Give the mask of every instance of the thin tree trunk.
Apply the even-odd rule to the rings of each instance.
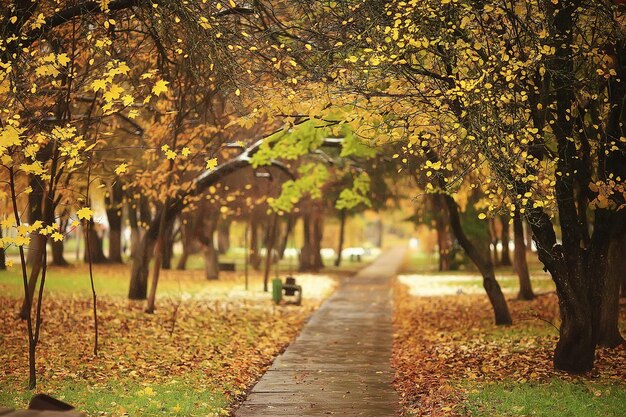
[[[154,250],[155,261],[154,262],[153,278],[148,297],[147,304],[146,313],[152,314],[154,312],[156,299],[156,292],[160,275],[163,253],[165,249],[164,247],[166,234],[171,230],[172,226],[171,222],[168,223],[166,217],[166,208],[169,203],[169,198],[166,198],[160,215],[158,233]],[[170,162],[170,171],[173,165]],[[167,184],[169,185],[169,180]]]
[[[500,261],[500,265],[507,266],[512,266],[509,247],[510,241],[510,236],[509,217],[504,215],[499,217],[502,225],[501,239],[502,251]]]
[[[191,232],[188,225],[181,219],[181,223],[180,228],[181,234],[182,252],[177,264],[176,269],[179,270],[185,270],[189,255],[191,250],[192,240],[190,236]]]
[[[203,246],[203,251],[205,263],[205,272],[207,280],[216,280],[219,278],[219,274],[218,251],[215,246],[215,241],[214,237],[219,220],[218,214],[214,213],[209,215],[210,217],[201,222],[202,229],[199,233],[198,237]]]
[[[292,231],[293,223],[293,217],[290,215],[286,215],[286,219],[284,228],[279,228],[280,234],[279,240],[277,238],[278,243],[278,247],[276,249],[277,255],[279,260],[284,259],[284,255],[288,244],[289,237]]]
[[[174,230],[173,223],[164,233],[163,238],[163,242],[162,257],[161,266],[163,270],[170,270],[172,262],[173,255],[174,237]]]
[[[525,222],[525,229],[524,227],[525,233],[525,238],[527,251],[530,253],[534,253],[533,246],[533,233],[531,225],[527,222]]]
[[[299,271],[303,272],[310,271],[314,269],[313,265],[312,256],[313,249],[312,246],[312,230],[311,223],[312,221],[310,213],[304,213],[302,217],[303,235],[303,245],[300,252],[299,257]]]
[[[123,263],[122,256],[122,246],[121,242],[122,236],[122,215],[123,193],[121,184],[118,179],[113,185],[107,197],[106,202],[107,204],[106,213],[109,225],[109,246],[108,261],[115,263]]]
[[[217,238],[218,248],[219,254],[226,254],[230,248],[230,232],[231,220],[223,220],[218,223],[217,230]]]
[[[272,217],[272,221],[269,227],[269,232],[266,247],[266,253],[265,266],[263,286],[264,288],[264,292],[269,292],[269,281],[270,269],[273,257],[273,253],[276,239],[277,231],[277,215],[273,213]]]
[[[314,263],[315,271],[318,271],[324,268],[324,263],[321,254],[324,224],[324,219],[323,214],[320,210],[315,213],[313,225],[314,228],[313,233]],[[381,235],[379,241],[382,246],[382,220],[381,222]]]
[[[341,209],[340,212],[340,223],[339,240],[338,244],[337,255],[334,265],[337,267],[341,266],[343,248],[344,246],[345,233],[346,215],[346,209]]]
[[[250,220],[250,255],[249,253],[250,264],[254,270],[259,271],[261,265],[262,259],[260,255],[259,248],[259,240],[258,231],[259,225],[254,213]]]
[[[528,268],[526,256],[526,250],[523,223],[519,212],[516,212],[513,219],[514,241],[514,268],[519,280],[519,290],[517,298],[521,300],[531,300],[535,298],[535,295],[533,291]]]
[[[6,256],[4,248],[0,248],[0,270],[6,270]],[[0,226],[0,238],[1,240],[3,236],[2,233],[2,229]]]
[[[37,233],[31,236],[31,239],[28,252],[29,253],[28,257],[31,263],[31,268],[28,281],[28,299],[23,301],[20,313],[20,319],[26,319],[28,315],[28,309],[31,304],[32,306],[33,299],[39,276],[42,269],[42,256],[41,256],[46,249],[46,237]],[[39,253],[39,257],[35,255]]]
[[[433,208],[433,212],[436,234],[437,232],[439,271],[448,271],[452,269],[452,254],[451,250],[452,246],[452,240],[450,235],[449,220],[445,203],[442,196],[438,194],[431,194],[431,199]]]
[[[488,296],[490,302],[494,311],[495,321],[495,325],[507,325],[512,324],[512,320],[506,300],[495,277],[495,273],[492,262],[487,258],[481,255],[478,249],[469,239],[463,230],[457,204],[452,197],[448,195],[444,195],[444,197],[450,218],[450,222],[451,228],[461,246],[482,274],[483,278],[483,286]]]
[[[497,246],[499,242],[498,236],[495,227],[495,219],[489,217],[488,222],[488,227],[491,240],[490,246],[491,256],[492,261],[494,265],[500,265],[498,250]]]

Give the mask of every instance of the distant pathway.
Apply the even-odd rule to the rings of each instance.
[[[325,302],[305,326],[300,335],[274,363],[253,389],[248,398],[236,412],[235,417],[278,416],[364,416],[379,417],[394,416],[397,408],[398,398],[392,386],[393,373],[390,367],[393,334],[392,325],[392,309],[390,279],[395,276],[404,261],[405,248],[394,248],[380,256],[373,264],[363,269],[356,275],[344,281],[334,295]]]

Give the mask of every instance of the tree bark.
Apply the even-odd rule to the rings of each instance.
[[[291,214],[287,214],[284,222],[284,227],[279,227],[279,235],[277,239],[277,244],[276,252],[279,260],[285,259],[284,258],[285,251],[288,245],[289,236],[291,235],[294,220]]]
[[[0,270],[6,270],[6,256],[4,248],[0,248]],[[2,229],[0,226],[0,239],[3,237],[2,233]]]
[[[111,263],[123,263],[122,256],[122,214],[123,192],[121,183],[117,180],[113,185],[107,196],[106,201],[107,206],[106,213],[109,225],[109,245],[108,258]]]
[[[512,320],[506,300],[496,279],[493,264],[490,259],[482,255],[476,246],[469,240],[464,231],[461,222],[457,204],[451,196],[447,195],[442,195],[446,204],[450,218],[450,222],[451,228],[459,243],[466,253],[482,274],[483,278],[483,286],[488,296],[490,302],[494,311],[495,321],[495,325],[508,325],[512,324]]]
[[[199,231],[199,240],[203,246],[203,251],[205,263],[205,274],[207,280],[217,280],[219,277],[218,251],[215,247],[215,241],[214,237],[219,219],[218,214],[214,213],[209,215],[209,219],[202,219],[207,221],[201,223],[201,231]]]
[[[619,328],[619,294],[621,278],[626,274],[626,222],[624,218],[626,214],[618,212],[612,215],[622,217],[619,225],[612,230],[612,235],[607,258],[608,262],[607,275],[602,286],[599,288],[601,300],[597,333],[598,337],[597,341],[598,345],[612,348],[624,343],[624,339],[621,334]]]
[[[273,214],[271,223],[268,228],[269,232],[266,247],[266,254],[265,265],[264,278],[263,282],[264,292],[269,292],[269,281],[270,269],[273,258],[273,253],[277,234],[278,220],[278,216],[275,214]]]
[[[339,240],[338,244],[337,255],[334,263],[335,267],[339,267],[341,265],[345,234],[346,214],[346,209],[342,209],[340,212],[340,223]]]
[[[523,227],[523,221],[518,211],[516,212],[513,219],[514,241],[514,268],[519,280],[519,290],[517,298],[521,300],[531,300],[535,298],[535,295],[533,291],[528,268],[526,256],[526,249],[524,232]]]
[[[500,265],[505,266],[512,266],[509,247],[510,241],[510,237],[509,216],[504,216],[500,216],[500,221],[502,226],[501,239],[502,250],[500,260]]]
[[[219,254],[226,254],[230,248],[230,231],[231,221],[223,219],[218,223],[217,230],[217,238],[218,248]]]
[[[52,258],[52,265],[61,267],[65,267],[70,265],[64,257],[64,241],[55,241],[51,238],[50,243]]]
[[[304,272],[312,271],[316,272],[324,267],[321,255],[321,243],[323,231],[323,216],[321,211],[311,210],[303,215],[303,246],[301,249],[299,260],[299,271]]]
[[[164,231],[163,240],[161,267],[164,270],[170,270],[172,262],[173,255],[174,237],[174,229],[173,225],[170,225],[170,228]]]
[[[452,270],[452,240],[450,235],[449,218],[446,206],[442,196],[439,194],[431,194],[431,198],[433,205],[433,212],[436,234],[437,232],[438,256],[438,271],[448,271]]]
[[[250,247],[249,260],[250,264],[255,271],[259,271],[261,266],[262,260],[259,249],[259,232],[258,234],[259,224],[256,215],[252,213],[250,221]]]
[[[88,222],[87,227],[89,228],[89,232],[87,237],[85,237],[89,239],[89,244],[85,246],[85,250],[83,260],[85,263],[89,263],[89,257],[88,250],[91,251],[91,264],[102,264],[108,262],[103,250],[103,240],[101,236],[96,232],[95,227],[93,220]]]
[[[497,245],[498,245],[499,241],[498,235],[495,226],[495,219],[489,217],[488,221],[488,225],[489,233],[491,238],[490,249],[491,253],[492,261],[494,265],[499,265],[500,263]]]

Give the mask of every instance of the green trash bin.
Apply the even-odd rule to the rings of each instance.
[[[277,278],[276,278],[272,280],[272,300],[273,300],[275,304],[279,304],[282,299],[282,293],[283,287],[281,279]]]

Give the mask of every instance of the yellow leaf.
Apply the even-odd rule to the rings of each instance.
[[[105,90],[106,88],[106,80],[102,79],[96,79],[98,80],[94,80],[92,84],[92,88],[94,92],[98,92],[100,90]]]
[[[79,219],[90,220],[92,217],[94,213],[89,207],[83,207],[76,212],[76,214]]]
[[[190,153],[191,155],[191,152],[189,148],[188,147],[184,147],[181,152],[181,154],[185,157],[187,157]]]
[[[156,95],[156,96],[160,96],[161,93],[167,92],[168,89],[167,86],[169,82],[164,80],[160,80],[155,83],[155,84],[152,89],[152,93]]]
[[[51,235],[51,237],[52,239],[57,242],[62,241],[64,237],[61,233],[57,232],[56,232]]]
[[[127,171],[127,167],[128,167],[127,163],[123,163],[119,165],[115,169],[115,173],[116,175],[120,175],[126,173]]]
[[[206,167],[206,169],[211,170],[215,169],[217,165],[217,158],[214,158],[207,160]]]

